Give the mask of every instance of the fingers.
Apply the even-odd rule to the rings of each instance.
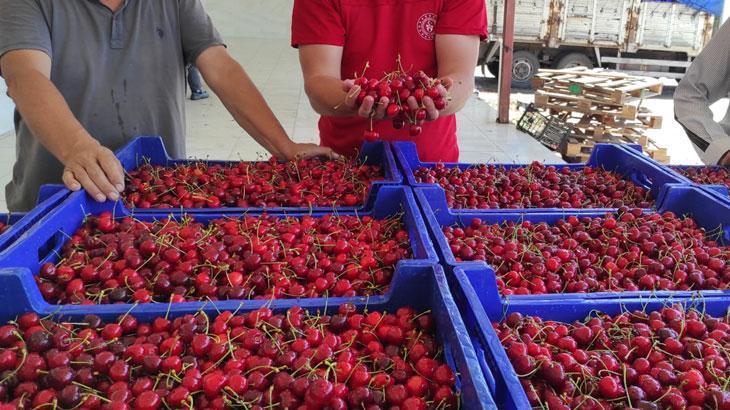
[[[410,96],[407,100],[407,103],[411,112],[415,112],[419,107],[418,103],[415,97],[414,96]]]
[[[345,100],[345,105],[351,109],[352,109],[356,108],[358,95],[360,94],[361,88],[360,86],[354,86],[347,90],[346,90],[348,93]]]
[[[389,103],[389,98],[385,97],[381,97],[375,110],[374,119],[376,120],[380,120],[386,117],[386,110]]]
[[[118,194],[124,191],[124,171],[122,165],[110,150],[104,149],[100,158],[99,162],[110,183],[111,183]]]
[[[365,118],[370,118],[370,115],[374,105],[375,105],[375,101],[373,97],[369,96],[365,97],[358,111],[358,115]]]
[[[81,167],[79,167],[70,170],[64,174],[68,174],[71,173],[72,177],[73,178],[80,183],[82,187],[86,190],[88,194],[92,197],[98,202],[104,202],[106,199],[106,197],[89,176],[85,170]]]
[[[119,193],[111,182],[102,168],[98,163],[93,163],[86,166],[85,170],[88,175],[104,197],[101,201],[108,199],[115,201],[119,199]]]
[[[434,102],[431,98],[426,96],[422,100],[425,111],[426,109],[427,116],[427,120],[431,121],[435,120],[439,117],[439,113],[438,109],[436,109]]]
[[[439,85],[438,84],[437,89],[442,98],[447,98],[448,96],[448,88],[443,85]]]
[[[77,191],[81,189],[81,185],[79,181],[75,178],[72,171],[66,168],[63,173],[62,178],[64,185],[69,189],[73,191]]]

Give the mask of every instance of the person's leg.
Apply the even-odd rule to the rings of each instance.
[[[198,69],[193,65],[189,65],[187,72],[187,80],[191,90],[191,100],[197,100],[204,99],[209,97],[208,93],[203,89],[202,85],[202,81]]]

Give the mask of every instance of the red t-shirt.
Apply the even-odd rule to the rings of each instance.
[[[341,79],[349,79],[361,75],[366,63],[371,64],[366,76],[379,78],[396,68],[396,59],[399,53],[404,69],[415,72],[422,70],[431,77],[436,77],[438,73],[434,38],[436,34],[477,35],[485,39],[487,34],[485,0],[295,0],[292,27],[292,46],[319,44],[335,45],[343,47]],[[456,120],[454,114],[424,124],[422,133],[416,137],[410,137],[407,127],[396,131],[389,120],[375,122],[374,128],[384,140],[398,140],[413,141],[417,144],[420,160],[456,162],[459,154],[456,136]],[[363,132],[369,127],[369,120],[358,117],[334,117],[322,116],[319,122],[321,144],[332,148],[341,154],[351,154],[362,145]]]

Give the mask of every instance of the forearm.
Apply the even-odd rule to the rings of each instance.
[[[347,94],[343,88],[343,83],[341,79],[331,76],[319,75],[305,79],[305,90],[312,106],[319,115],[330,116],[347,117],[356,115],[357,112],[344,104]]]
[[[17,70],[12,72],[4,71],[8,87],[8,93],[15,103],[18,110],[33,134],[47,150],[64,164],[68,158],[80,144],[97,143],[74,116],[63,97],[53,83],[42,73],[36,70]]]
[[[213,79],[203,73],[210,87],[218,96],[239,125],[259,143],[273,155],[280,157],[284,157],[292,142],[259,91],[241,66],[235,61],[229,58],[224,65],[217,68],[219,72]]]

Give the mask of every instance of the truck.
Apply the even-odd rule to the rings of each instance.
[[[530,87],[532,79],[540,68],[566,69],[579,66],[609,68],[637,75],[681,79],[686,69],[711,38],[717,16],[722,13],[723,0],[708,0],[702,4],[689,0],[669,1],[615,0],[515,0],[515,13],[512,77],[512,86],[525,88]],[[503,21],[505,0],[487,0],[490,38],[480,48],[479,63],[496,77],[499,73],[499,60],[502,43]]]

